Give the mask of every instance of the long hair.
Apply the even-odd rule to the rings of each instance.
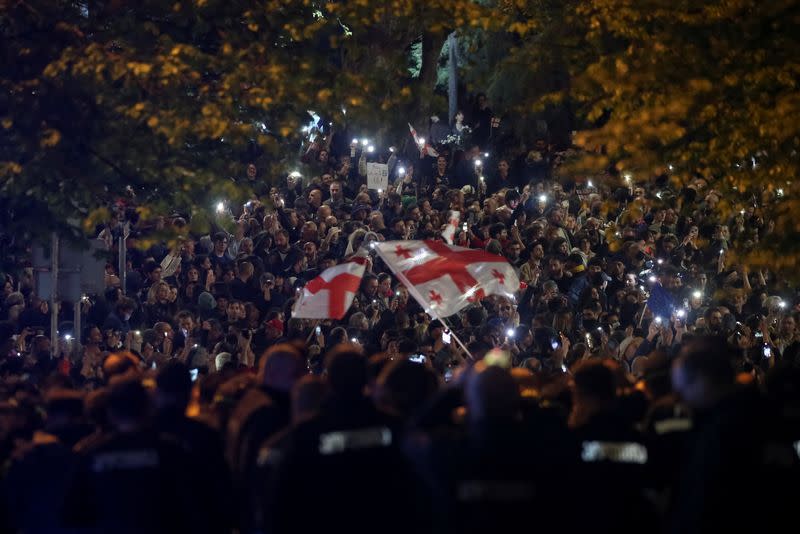
[[[171,290],[169,284],[163,281],[159,281],[151,286],[148,291],[146,304],[151,305],[158,304],[157,298],[157,294],[158,290],[161,286],[165,286],[169,292]]]

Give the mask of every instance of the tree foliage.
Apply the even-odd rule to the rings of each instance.
[[[494,25],[490,10],[469,0],[313,2],[308,0],[93,0],[3,0],[0,5],[0,200],[5,205],[2,226],[32,235],[58,228],[78,236],[106,213],[101,209],[131,188],[150,214],[207,206],[217,198],[239,198],[249,191],[240,183],[247,163],[258,156],[270,177],[296,164],[301,124],[307,122],[306,110],[313,109],[342,129],[350,123],[386,136],[405,130],[405,123],[430,102],[439,50],[448,33],[460,27]],[[413,45],[422,48],[418,73],[408,71],[408,56]]]
[[[795,179],[798,169],[797,151],[800,146],[800,93],[798,89],[800,46],[800,1],[715,0],[703,2],[652,0],[594,0],[568,3],[565,16],[573,33],[525,51],[551,58],[557,52],[570,71],[569,88],[549,97],[571,105],[583,123],[575,142],[587,151],[581,168],[592,173],[611,168],[618,176],[625,172],[642,179],[669,172],[676,187],[683,187],[692,177],[703,176],[721,193],[723,201],[716,217],[723,222],[740,210],[754,205],[763,217],[774,219],[775,228],[762,243],[747,243],[736,252],[750,265],[792,271],[798,262],[800,227],[793,215],[800,207],[800,196]],[[563,53],[579,42],[586,44],[572,53]]]

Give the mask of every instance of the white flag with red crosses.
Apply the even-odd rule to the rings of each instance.
[[[489,295],[500,295],[512,298],[521,285],[513,268],[504,257],[492,254],[485,251],[455,246],[438,241],[392,241],[375,244],[375,249],[386,264],[408,288],[410,293],[434,317],[447,317]]]
[[[360,251],[351,261],[328,268],[315,278],[307,282],[294,305],[292,315],[295,318],[323,319],[330,318],[339,320],[343,318],[350,307],[359,288],[366,267],[365,252]]]

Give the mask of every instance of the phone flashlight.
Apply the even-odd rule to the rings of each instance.
[[[315,331],[317,335],[321,334],[321,327],[319,326],[318,325],[315,329]]]
[[[685,317],[686,313],[685,310],[681,309],[676,312],[676,316],[679,318],[681,318]]]
[[[656,316],[655,318],[655,322],[658,324],[661,324],[662,322],[662,318],[660,316]]]
[[[451,334],[449,331],[445,331],[442,336],[442,340],[444,344],[450,344],[451,342]]]
[[[512,338],[512,340],[515,336],[515,332],[513,328],[508,328],[506,332],[507,337]]]

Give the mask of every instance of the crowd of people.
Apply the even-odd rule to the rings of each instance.
[[[428,140],[408,152],[375,150],[346,133],[316,131],[303,157],[305,171],[270,180],[251,162],[239,183],[254,195],[243,206],[215,205],[213,230],[202,236],[183,231],[179,246],[141,245],[160,229],[187,229],[190,215],[178,213],[155,221],[139,219],[131,196],[113,205],[113,219],[96,230],[112,252],[128,226],[126,273],[116,272],[117,259],[110,251],[105,293],[82,298],[79,333],[70,303],[60,306],[58,332],[51,331],[49,303],[36,295],[30,268],[4,275],[0,306],[0,459],[2,463],[2,528],[20,532],[309,532],[313,531],[466,532],[505,531],[522,526],[570,531],[784,532],[800,487],[800,348],[798,295],[771,272],[733,263],[729,249],[752,249],[772,231],[769,201],[762,194],[725,199],[738,208],[729,215],[713,182],[699,176],[681,185],[668,176],[607,175],[576,178],[558,172],[565,155],[538,138],[530,147],[511,149],[492,139],[496,123],[484,97],[467,128],[460,117],[452,131],[432,120]],[[522,283],[515,300],[490,295],[444,321],[430,317],[373,252],[354,302],[342,321],[292,318],[292,305],[306,283],[375,240],[440,240],[453,212],[460,214],[453,244],[501,255],[517,270]],[[368,190],[366,164],[372,160],[387,163],[391,182],[385,190]]]

